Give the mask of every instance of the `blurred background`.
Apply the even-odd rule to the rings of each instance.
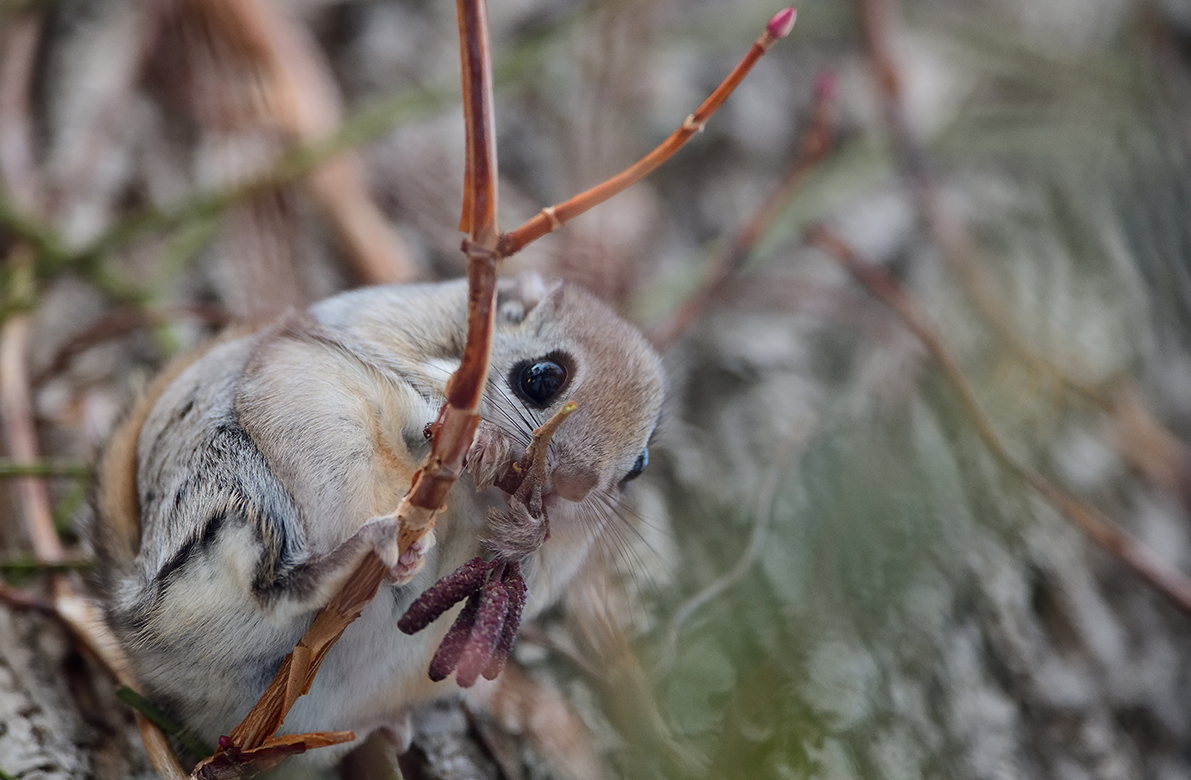
[[[654,336],[669,368],[671,399],[650,461],[604,550],[608,574],[586,598],[606,610],[586,626],[560,612],[524,635],[517,654],[532,680],[582,717],[601,769],[579,758],[540,724],[476,714],[455,736],[478,745],[477,775],[450,775],[422,735],[420,776],[694,778],[1191,778],[1191,587],[1191,464],[1183,441],[1191,424],[1191,4],[1185,0],[807,0],[792,35],[773,49],[692,143],[649,179],[506,261],[503,274],[531,270],[581,281]],[[0,366],[7,455],[0,463],[0,778],[125,777],[149,771],[130,720],[101,668],[27,598],[45,585],[45,556],[25,529],[31,513],[52,513],[73,569],[88,566],[71,524],[85,508],[90,463],[121,413],[165,361],[233,323],[256,323],[359,283],[461,276],[458,224],[463,162],[455,7],[441,0],[0,0]],[[496,73],[501,225],[505,230],[621,169],[672,132],[744,53],[777,7],[750,0],[500,0],[489,8]],[[697,291],[725,268],[712,293]]]

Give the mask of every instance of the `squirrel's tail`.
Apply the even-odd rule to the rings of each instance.
[[[155,403],[173,379],[206,350],[201,348],[167,365],[157,376],[112,433],[97,463],[90,510],[81,525],[82,537],[89,543],[98,562],[96,584],[106,591],[135,571],[135,560],[140,550],[141,534],[141,513],[137,481],[138,469],[138,443],[140,432]]]

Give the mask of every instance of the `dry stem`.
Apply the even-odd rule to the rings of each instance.
[[[958,394],[965,410],[983,443],[999,462],[1037,490],[1054,507],[1078,527],[1098,545],[1125,564],[1185,612],[1191,613],[1191,579],[1162,561],[1148,548],[1114,525],[1112,521],[1097,510],[1017,460],[1010,453],[981,406],[972,387],[959,364],[930,320],[905,288],[883,268],[862,262],[848,243],[825,226],[817,225],[808,230],[807,240],[836,259],[872,294],[893,309],[930,352]]]
[[[433,428],[431,451],[397,511],[400,526],[398,543],[402,551],[430,530],[451,486],[462,472],[464,460],[480,418],[479,409],[488,375],[495,315],[496,266],[501,258],[496,252],[498,230],[496,221],[497,173],[491,58],[486,8],[483,0],[457,0],[466,137],[466,161],[460,229],[469,234],[462,247],[468,258],[468,321],[467,338],[460,366],[448,380],[446,388],[447,400]]]
[[[36,464],[40,459],[27,369],[27,350],[30,324],[28,316],[22,314],[10,317],[0,330],[0,405],[8,449],[16,465]],[[54,527],[52,508],[48,487],[42,477],[31,475],[14,478],[25,530],[32,544],[35,557],[41,562],[56,563],[64,559],[64,549]]]
[[[835,92],[833,76],[823,76],[817,86],[811,122],[802,138],[796,161],[779,186],[752,216],[712,258],[712,271],[698,290],[690,296],[650,333],[650,340],[659,351],[664,351],[693,324],[714,298],[722,293],[730,278],[739,271],[761,237],[766,234],[817,165],[831,151]]]
[[[486,4],[476,0],[456,0],[459,23],[462,86],[466,133],[465,177],[459,230],[467,234],[471,241],[489,250],[496,249],[497,166],[490,40],[488,30]]]

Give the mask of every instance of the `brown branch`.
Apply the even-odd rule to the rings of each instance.
[[[700,287],[651,332],[650,339],[657,350],[664,351],[696,321],[712,300],[721,295],[731,277],[738,273],[762,236],[767,233],[817,165],[831,151],[836,89],[834,76],[826,74],[817,82],[811,122],[802,137],[796,161],[779,186],[752,216],[713,257],[711,272]]]
[[[898,280],[881,267],[863,262],[847,242],[822,224],[808,229],[807,241],[833,257],[868,291],[892,309],[921,341],[936,361],[955,390],[980,439],[999,462],[1035,489],[1056,509],[1103,549],[1126,565],[1183,611],[1191,613],[1191,579],[1161,560],[1147,547],[1114,525],[1112,521],[1097,510],[1017,460],[1009,451],[981,406],[973,388],[956,359],[928,317]]]
[[[14,462],[19,465],[36,464],[40,459],[27,367],[29,330],[30,326],[28,315],[11,316],[0,329],[0,407],[7,446]],[[48,487],[41,477],[29,475],[15,478],[14,483],[22,513],[23,524],[36,558],[42,562],[55,563],[65,559],[64,550],[53,523],[52,505]]]
[[[497,190],[497,170],[490,48],[486,9],[483,0],[457,0],[466,138],[466,160],[463,204],[460,225],[469,235],[462,245],[468,260],[468,318],[467,338],[460,366],[449,379],[446,388],[447,401],[434,425],[431,450],[396,513],[400,523],[398,545],[402,551],[429,531],[449,489],[458,478],[480,417],[479,409],[488,375],[495,315],[496,268],[501,257],[496,251],[498,232],[496,220]]]
[[[502,257],[508,257],[532,242],[632,185],[666,161],[694,135],[700,131],[711,116],[738,85],[757,62],[775,42],[789,34],[796,20],[796,10],[790,6],[773,16],[764,31],[741,61],[702,104],[684,120],[680,128],[644,157],[623,171],[598,185],[563,202],[546,208],[515,230],[500,237],[498,251]]]
[[[461,74],[465,124],[467,135],[462,209],[459,230],[467,234],[471,240],[489,250],[496,249],[497,164],[495,137],[491,55],[485,3],[474,0],[456,0],[459,23]]]
[[[447,401],[434,424],[431,450],[396,513],[400,523],[398,546],[402,551],[430,530],[447,493],[462,471],[465,457],[480,419],[479,407],[488,372],[495,312],[495,291],[497,255],[467,240],[469,295],[468,320],[468,337],[460,367],[449,379],[447,385]],[[495,241],[495,231],[490,238]]]

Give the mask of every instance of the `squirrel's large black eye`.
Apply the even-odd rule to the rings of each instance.
[[[634,479],[642,473],[648,464],[649,458],[648,447],[642,451],[642,452],[630,470],[622,480],[622,484]]]
[[[568,371],[564,365],[550,358],[546,358],[523,365],[520,370],[515,372],[514,381],[516,388],[523,397],[534,405],[545,407],[555,398],[565,385],[568,377]]]

